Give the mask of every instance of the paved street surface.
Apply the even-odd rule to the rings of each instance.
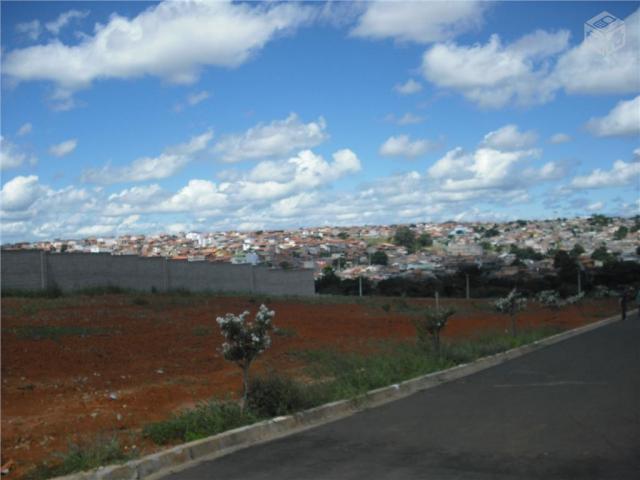
[[[167,477],[172,480],[237,479],[249,480],[266,479],[429,479],[444,480],[587,479],[640,480],[640,319],[634,314],[632,318],[595,330],[479,373],[321,427],[232,454]]]

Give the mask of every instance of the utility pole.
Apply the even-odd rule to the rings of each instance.
[[[439,293],[436,289],[435,296],[436,310],[439,311]]]
[[[577,274],[577,279],[578,291],[578,295],[580,295],[582,291],[581,288],[581,270],[579,266],[578,265]]]
[[[360,275],[359,278],[359,296],[362,297],[363,295],[362,279],[362,275]]]
[[[470,283],[469,274],[465,274],[466,280],[466,299],[469,300],[470,298]]]

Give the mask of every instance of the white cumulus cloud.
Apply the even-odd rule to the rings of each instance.
[[[449,152],[429,169],[429,173],[432,177],[442,179],[441,188],[446,191],[468,191],[489,189],[512,188],[516,184],[523,183],[515,180],[520,176],[519,166],[521,160],[537,156],[540,153],[536,150],[502,151],[491,148],[480,147],[471,154],[465,154],[463,150],[459,148]]]
[[[295,156],[283,161],[273,162],[263,162],[257,165],[246,176],[235,183],[226,186],[225,190],[235,195],[239,201],[249,200],[253,201],[280,198],[303,191],[308,191],[328,184],[346,175],[360,171],[361,167],[360,161],[355,153],[348,149],[337,150],[332,156],[334,162],[328,162],[321,156],[316,154],[310,150],[303,150]],[[270,176],[269,171],[273,172]]]
[[[20,147],[2,136],[0,136],[0,170],[4,170],[18,167],[27,162],[33,164],[37,163],[37,158],[24,152]]]
[[[553,144],[560,144],[569,142],[573,138],[567,134],[559,132],[559,133],[554,134],[549,138],[549,142]]]
[[[20,127],[17,133],[18,136],[23,136],[27,135],[32,132],[32,124],[28,122],[27,122]]]
[[[545,103],[553,99],[558,90],[563,90],[568,94],[623,94],[634,93],[640,90],[640,57],[637,53],[640,49],[640,9],[625,18],[626,34],[625,45],[605,56],[599,51],[596,36],[591,36],[573,46],[569,45],[570,33],[564,30],[553,32],[538,30],[510,43],[504,43],[497,34],[492,35],[488,42],[465,45],[449,42],[435,44],[423,54],[422,75],[436,86],[457,91],[479,106],[489,108],[499,108],[508,104],[525,105]]]
[[[58,35],[61,30],[74,19],[81,19],[86,17],[90,13],[87,11],[70,10],[59,15],[56,19],[45,24],[45,28],[54,35]]]
[[[70,139],[55,145],[52,145],[49,149],[49,153],[57,157],[62,157],[67,155],[71,153],[76,149],[77,145],[77,139]]]
[[[42,191],[42,189],[38,182],[38,176],[32,175],[28,176],[17,176],[6,183],[0,192],[1,206],[2,210],[10,212],[15,211],[26,210],[35,202]]]
[[[193,137],[187,143],[168,148],[162,153],[155,157],[143,157],[135,160],[128,166],[116,167],[109,164],[100,169],[89,169],[83,172],[82,179],[85,183],[110,184],[124,182],[132,182],[163,179],[171,176],[176,173],[192,160],[194,155],[205,150],[214,135],[210,130],[202,134]]]
[[[434,142],[426,139],[419,139],[413,140],[407,135],[390,136],[381,146],[379,149],[379,154],[383,156],[396,157],[403,157],[411,159],[421,156],[434,149],[436,145]]]
[[[293,3],[272,3],[256,4],[200,1],[182,2],[167,1],[150,7],[131,19],[114,13],[106,24],[97,24],[93,35],[85,35],[78,45],[67,45],[56,39],[44,45],[37,45],[5,52],[3,56],[3,73],[16,82],[44,80],[54,82],[58,88],[58,95],[69,94],[78,89],[87,87],[96,79],[127,79],[148,75],[160,77],[170,82],[184,84],[196,81],[203,66],[236,67],[245,62],[278,34],[286,32],[309,19],[309,8]]]
[[[393,89],[398,93],[402,95],[409,95],[417,93],[423,89],[422,84],[418,82],[411,78],[402,84],[396,84]]]
[[[391,38],[399,42],[406,42],[427,43],[449,39],[459,34],[479,26],[483,20],[483,14],[487,4],[475,1],[453,2],[427,2],[387,1],[385,2],[371,2],[367,4],[367,8],[351,31],[351,36],[375,39],[382,39]]]
[[[537,134],[533,131],[521,132],[515,124],[509,124],[495,131],[493,131],[485,135],[483,144],[488,147],[500,150],[509,150],[526,148],[533,145],[537,140]]]
[[[626,101],[620,101],[606,116],[598,118],[592,118],[587,124],[588,130],[598,137],[623,136],[635,136],[640,135],[640,95],[633,99]]]
[[[638,92],[640,88],[640,54],[640,8],[624,19],[626,36],[624,46],[606,55],[601,53],[597,36],[592,35],[565,53],[559,58],[552,75],[552,80],[564,88],[567,93],[574,94],[626,94]]]
[[[548,66],[541,60],[546,56],[561,52],[568,47],[569,32],[565,31],[550,33],[540,30],[523,37],[509,45],[504,45],[498,35],[492,35],[487,43],[468,46],[452,43],[436,44],[424,53],[422,67],[422,71],[425,78],[440,87],[457,90],[470,100],[484,107],[497,108],[512,102],[519,104],[542,103],[551,99],[556,86],[548,80]]]
[[[327,138],[325,121],[321,116],[315,121],[304,124],[295,113],[291,113],[286,119],[274,121],[268,124],[261,123],[249,129],[245,133],[223,136],[214,146],[213,151],[223,162],[232,163],[247,160],[253,160],[285,155],[294,150],[307,148],[319,145]]]
[[[36,41],[39,37],[42,32],[42,27],[39,20],[33,20],[29,22],[18,23],[15,28],[18,33],[23,35],[27,38],[32,41]]]
[[[611,169],[607,170],[597,168],[587,175],[576,176],[571,182],[569,186],[575,189],[594,189],[616,187],[620,187],[630,185],[640,185],[640,149],[636,149],[635,158],[628,162],[621,160],[616,160],[613,164]]]

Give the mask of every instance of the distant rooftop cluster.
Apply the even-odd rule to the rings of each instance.
[[[367,277],[374,281],[400,275],[432,275],[454,271],[462,264],[474,263],[501,271],[506,275],[520,268],[543,270],[553,268],[553,252],[560,250],[573,251],[585,266],[599,266],[600,260],[592,258],[593,252],[602,251],[621,260],[639,262],[640,222],[638,218],[619,218],[595,215],[589,218],[519,221],[503,223],[462,223],[456,222],[346,227],[325,227],[284,230],[244,232],[186,232],[177,234],[127,235],[116,237],[93,237],[4,245],[10,249],[38,249],[64,253],[83,252],[122,255],[156,256],[186,260],[261,265],[284,268],[299,268],[314,269],[319,276],[326,267],[332,267],[341,278]]]

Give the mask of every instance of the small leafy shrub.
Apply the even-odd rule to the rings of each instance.
[[[539,302],[547,307],[557,309],[567,305],[572,305],[577,303],[584,298],[584,292],[575,295],[569,296],[563,300],[560,296],[559,292],[552,290],[546,290],[539,293],[536,298]]]
[[[133,304],[139,306],[145,306],[149,304],[149,302],[146,298],[142,297],[135,297],[132,301]]]
[[[445,327],[449,318],[455,313],[455,310],[451,308],[445,308],[441,309],[437,308],[428,308],[422,317],[414,319],[414,323],[418,339],[418,343],[423,346],[431,339],[436,354],[439,354],[440,350],[440,333]]]
[[[501,298],[494,302],[495,309],[500,313],[509,315],[511,319],[511,324],[512,336],[516,337],[517,333],[516,316],[518,312],[526,308],[527,304],[526,298],[515,288],[505,297]]]
[[[555,309],[559,309],[563,304],[563,302],[558,292],[554,290],[544,290],[539,292],[536,298],[538,302],[547,307]]]
[[[249,410],[260,417],[274,417],[284,415],[307,408],[311,405],[310,401],[303,385],[290,378],[274,374],[263,377],[256,377],[251,381],[249,386],[248,405]]]
[[[225,359],[235,363],[242,369],[243,377],[243,394],[241,407],[242,411],[246,405],[249,386],[249,368],[254,360],[271,345],[271,339],[268,332],[273,329],[272,319],[276,313],[262,304],[258,310],[254,322],[246,322],[246,316],[250,313],[246,311],[239,315],[228,313],[223,317],[218,317],[216,321],[219,325],[222,334],[225,338],[222,348],[222,352]]]
[[[596,285],[593,290],[592,294],[594,298],[601,298],[618,297],[620,293],[615,290],[611,289],[604,285]]]
[[[391,309],[391,305],[388,303],[386,303],[382,305],[382,309],[387,313],[389,313]]]
[[[565,300],[565,304],[570,305],[576,304],[580,302],[584,297],[584,292],[581,292],[581,293],[567,297]]]

